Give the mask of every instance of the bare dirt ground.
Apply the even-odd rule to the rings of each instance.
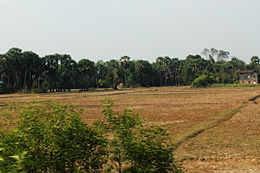
[[[0,95],[0,106],[5,107],[5,105],[16,102],[17,103],[43,102],[49,100],[56,100],[63,104],[71,104],[78,108],[83,109],[84,113],[80,117],[89,124],[97,120],[103,119],[101,104],[101,100],[107,98],[112,98],[115,103],[114,109],[121,112],[130,105],[134,111],[150,121],[154,121],[163,126],[168,126],[173,142],[177,144],[176,156],[177,160],[183,161],[183,165],[188,172],[260,172],[260,154],[259,150],[260,146],[260,108],[258,102],[260,103],[260,99],[249,101],[250,98],[260,95],[260,87],[228,88],[205,88],[201,89],[185,87],[162,87],[160,88],[145,88],[121,90],[115,91],[107,89],[98,89],[94,91],[78,93],[77,91],[62,93],[30,94],[22,94]]]
[[[258,102],[260,102],[258,98],[255,103],[247,104],[236,114],[229,120],[222,123],[217,126],[206,131],[191,139],[186,141],[180,146],[176,152],[178,158],[183,158],[186,169],[192,172],[260,172],[260,150],[259,152],[260,144],[260,108]]]

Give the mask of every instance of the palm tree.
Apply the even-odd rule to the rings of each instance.
[[[33,86],[34,81],[32,80],[37,80],[36,75],[36,68],[40,68],[39,64],[38,63],[40,58],[39,57],[37,54],[31,51],[27,51],[22,53],[23,57],[23,69],[24,77],[23,88],[31,90],[31,89]]]
[[[138,81],[142,86],[149,87],[150,85],[151,80],[153,75],[153,70],[151,64],[147,61],[141,60],[139,60],[135,62],[135,68],[138,75]]]
[[[129,63],[130,57],[126,56],[124,56],[120,58],[121,64],[122,68],[123,66],[124,72],[124,84],[127,85],[127,81],[126,83],[127,79],[126,81],[127,78],[126,77],[127,69],[129,65]]]
[[[101,77],[102,77],[104,72],[105,72],[105,63],[101,60],[100,60],[96,63],[95,64],[95,69],[96,81],[96,85],[98,89],[100,86],[99,81]]]
[[[120,77],[119,62],[116,60],[113,59],[107,62],[106,63],[106,67],[108,71],[107,77],[109,78],[110,75],[112,75],[112,87],[115,89],[117,89],[117,86],[120,82]]]
[[[162,57],[158,57],[156,60],[156,67],[157,67],[160,78],[160,86],[162,86],[162,79],[163,73],[162,75],[163,70],[164,58]]]
[[[171,76],[171,69],[172,59],[167,56],[165,56],[164,59],[164,71],[165,85],[166,87],[168,84],[168,80]]]
[[[10,72],[11,70],[13,74],[11,79],[13,83],[14,84],[12,84],[15,91],[20,90],[22,88],[21,83],[22,83],[21,80],[22,70],[21,72],[22,66],[22,50],[18,48],[11,48],[6,54],[7,62],[9,62],[7,67],[10,68]]]
[[[47,78],[49,86],[50,92],[54,92],[54,88],[56,88],[56,92],[57,90],[56,83],[58,67],[58,60],[57,55],[48,55],[44,57],[43,58],[45,62],[46,68],[46,70]]]
[[[61,77],[61,90],[62,88],[65,93],[65,91],[67,88],[69,92],[70,90],[72,77],[71,75],[72,71],[71,73],[72,67],[72,59],[70,55],[64,54],[65,55],[61,55],[60,60],[61,68],[60,66],[61,71],[60,69]]]
[[[81,59],[78,63],[79,72],[80,72],[83,83],[82,86],[82,90],[85,91],[87,89],[88,92],[89,83],[91,78],[94,73],[94,62],[89,60],[90,59]]]
[[[173,79],[175,79],[175,85],[177,86],[178,81],[177,80],[177,74],[178,60],[179,62],[178,58],[172,58],[172,68],[174,72],[174,76]]]
[[[11,86],[10,80],[11,78],[12,70],[10,65],[9,67],[9,60],[7,56],[5,55],[7,54],[2,54],[4,55],[0,55],[0,71],[2,75],[1,76],[1,80],[2,78],[3,82],[7,84],[7,88],[10,88]]]

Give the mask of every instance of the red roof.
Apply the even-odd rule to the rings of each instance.
[[[240,70],[239,73],[253,73],[253,70]]]

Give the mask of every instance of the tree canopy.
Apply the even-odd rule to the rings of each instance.
[[[106,62],[102,61],[94,62],[89,59],[82,59],[77,62],[68,54],[53,54],[42,57],[31,51],[23,51],[18,48],[12,48],[7,52],[0,55],[0,78],[1,84],[0,93],[10,93],[20,91],[37,91],[42,92],[48,90],[52,92],[65,91],[69,91],[74,88],[78,88],[84,91],[91,87],[111,87],[115,89],[121,83],[126,87],[132,87],[141,86],[145,87],[154,86],[172,86],[191,85],[193,81],[203,75],[210,76],[213,83],[238,83],[238,71],[244,69],[251,69],[260,74],[259,61],[258,56],[252,56],[251,61],[248,65],[243,61],[235,57],[230,56],[230,52],[223,50],[218,50],[214,48],[209,49],[205,48],[200,55],[188,55],[185,59],[173,58],[167,56],[161,57],[157,57],[154,62],[150,63],[149,61],[141,60],[133,60],[128,56],[124,55],[119,59],[112,59]]]

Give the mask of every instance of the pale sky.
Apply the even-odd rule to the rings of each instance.
[[[200,54],[204,48],[213,48],[229,51],[231,55],[243,60],[248,63],[253,55],[260,56],[260,48],[259,44],[260,34],[260,0],[0,0],[0,53],[6,53],[10,48],[15,47],[21,48],[24,51],[33,51],[41,56],[57,53],[65,54],[69,54],[77,61],[83,58],[87,58],[94,61],[101,60],[119,59],[122,56],[126,55],[136,60],[139,59],[148,60],[153,63],[158,56],[167,56],[174,58],[184,59],[188,54]]]

